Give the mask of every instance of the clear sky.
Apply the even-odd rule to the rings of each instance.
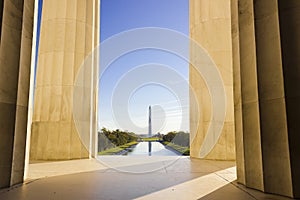
[[[138,134],[146,134],[148,124],[148,106],[152,105],[152,117],[153,135],[157,132],[166,133],[169,131],[189,131],[189,116],[188,63],[179,57],[169,52],[151,49],[145,49],[132,52],[120,57],[108,67],[101,77],[99,84],[99,115],[98,128],[120,129],[134,132]],[[101,0],[101,26],[100,31],[101,43],[113,36],[124,31],[138,28],[149,27],[158,27],[165,28],[189,35],[189,0]],[[39,45],[39,40],[40,24],[43,0],[39,0],[38,32],[37,37],[37,52]],[[135,80],[145,80],[144,84],[137,85],[132,91],[125,91],[131,87]],[[129,116],[118,113],[125,108]],[[128,97],[126,92],[132,94]]]
[[[99,89],[99,128],[105,127],[111,129],[121,129],[135,132],[138,134],[146,134],[148,119],[148,106],[152,104],[153,135],[157,132],[166,133],[169,131],[178,131],[180,130],[189,131],[189,121],[188,117],[189,101],[188,84],[183,84],[188,82],[188,63],[172,53],[153,49],[142,49],[144,50],[135,51],[120,57],[116,61],[112,63],[101,77]],[[151,27],[158,27],[171,29],[182,33],[189,36],[189,0],[101,0],[101,42],[120,32],[136,28]],[[145,80],[145,84],[141,84],[132,91],[128,99],[125,91],[136,79]],[[168,74],[173,72],[178,74],[173,76],[171,89],[160,83],[156,80],[164,79],[168,80]],[[118,114],[118,109],[124,107],[128,110],[130,119],[135,126],[131,126],[126,116],[117,114],[113,115],[113,108]],[[174,87],[179,88],[181,95],[176,94],[172,89]],[[149,82],[151,72],[155,80]],[[120,90],[118,84],[121,84],[124,89]],[[117,102],[116,106],[112,105],[112,101]],[[140,70],[142,65],[145,70]],[[155,71],[157,73],[152,73],[151,69]]]
[[[36,77],[36,70],[38,61],[38,52],[39,48],[40,34],[41,23],[42,11],[43,0],[38,0],[38,11],[37,28],[36,43],[36,47],[35,64],[34,77]],[[35,84],[36,78],[34,80],[34,86]]]

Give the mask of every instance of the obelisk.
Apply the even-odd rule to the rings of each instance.
[[[149,106],[149,114],[148,129],[148,138],[151,138],[152,134],[152,129],[151,114],[151,106]],[[148,141],[148,155],[151,156],[152,147],[151,142],[152,141]]]
[[[151,137],[152,135],[152,129],[151,114],[151,106],[149,106],[149,112],[148,127],[148,137]]]

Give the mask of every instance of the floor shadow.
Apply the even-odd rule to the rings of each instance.
[[[291,198],[289,198],[277,195],[268,194],[255,190],[248,188],[245,187],[239,184],[235,181],[234,181],[205,196],[201,198],[198,199],[201,200],[221,200],[225,199],[238,200],[291,200]]]
[[[132,199],[140,197],[193,180],[198,178],[232,166],[235,163],[231,162],[208,161],[202,160],[186,158],[179,160],[172,165],[163,168],[163,169],[152,172],[135,174],[136,173],[125,173],[118,170],[112,169],[96,170],[88,172],[78,173],[39,179],[22,185],[0,193],[0,199],[85,199]],[[160,165],[162,161],[151,163],[150,164],[130,165],[120,169],[127,170],[130,168],[145,168]]]

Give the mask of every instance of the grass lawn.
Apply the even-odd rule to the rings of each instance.
[[[190,149],[189,147],[185,147],[175,144],[171,142],[162,142],[162,143],[170,148],[171,148],[183,155],[187,156],[190,155]]]
[[[142,141],[146,141],[144,142],[151,141],[156,141],[161,140],[157,137],[152,137],[154,138],[142,138]]]
[[[133,145],[135,145],[139,142],[136,141],[134,141],[129,143],[116,147],[112,148],[99,152],[98,151],[98,155],[114,155],[128,148]]]

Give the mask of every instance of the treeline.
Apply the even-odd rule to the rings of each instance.
[[[101,131],[98,132],[98,151],[100,152],[104,150],[109,149],[114,147],[123,145],[137,140],[137,136],[134,133],[130,132],[122,131],[118,129],[112,131],[105,128],[102,128]]]
[[[189,142],[190,137],[189,133],[181,131],[177,132],[173,131],[174,132],[170,132],[165,135],[164,134],[162,138],[164,142],[169,142],[185,147],[189,147],[190,140]]]

